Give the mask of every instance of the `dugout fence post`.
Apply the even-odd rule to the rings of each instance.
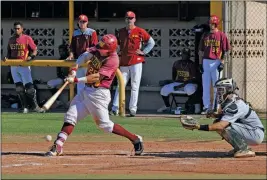
[[[72,36],[74,29],[74,4],[73,0],[69,0],[69,45],[71,42]],[[69,100],[71,101],[74,97],[74,89],[75,85],[73,84],[69,84]]]

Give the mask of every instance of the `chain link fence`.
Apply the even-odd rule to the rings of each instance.
[[[225,70],[225,76],[234,78],[238,85],[239,89],[239,93],[242,98],[251,103],[254,109],[261,112],[266,112],[266,72],[267,66],[266,62],[267,58],[266,56],[267,52],[266,44],[267,40],[267,2],[243,1],[228,1],[224,3],[224,29],[228,36],[232,47],[230,54],[227,60],[227,67]]]

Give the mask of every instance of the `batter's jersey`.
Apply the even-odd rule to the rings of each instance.
[[[107,88],[109,89],[116,74],[116,70],[118,69],[119,65],[119,58],[116,52],[115,52],[109,55],[111,56],[105,57],[101,56],[99,52],[96,50],[92,51],[89,52],[92,54],[93,54],[93,56],[90,60],[88,64],[88,66],[86,76],[92,74],[98,73],[105,77],[99,82],[97,82],[93,84],[90,84],[96,87],[102,87]]]
[[[23,34],[21,36],[17,36],[15,35],[10,38],[8,44],[8,48],[7,46],[8,53],[7,57],[11,59],[19,59],[26,60],[28,56],[29,52],[29,51],[33,51],[37,49],[37,47],[35,44],[33,40],[30,36]]]
[[[196,71],[195,66],[193,61],[189,60],[178,60],[173,64],[172,73],[172,77],[174,81],[179,82],[183,82],[194,79],[196,74]]]
[[[199,47],[199,51],[203,51],[204,52],[203,59],[213,59],[211,60],[221,59],[222,53],[226,52],[230,50],[230,44],[227,37],[223,32],[219,31],[215,32],[212,32],[204,33],[200,41]]]
[[[141,28],[136,26],[134,29],[130,30],[126,29],[126,27],[119,29],[117,36],[118,40],[118,44],[120,45],[121,56],[120,61],[120,66],[128,66],[144,62],[144,56],[140,55],[137,55],[136,52],[137,49],[141,49],[143,44],[148,42],[150,38],[150,36],[145,30]]]
[[[245,117],[248,113],[250,108],[248,104],[243,101],[242,99],[238,99],[235,103],[231,104],[229,108],[224,108],[223,113],[221,120],[230,122],[231,123],[237,122],[240,123],[247,125],[253,129],[257,127],[262,128],[264,129],[263,125],[261,121],[255,111],[252,110],[250,115],[246,118]]]
[[[79,29],[74,31],[73,34],[70,46],[70,51],[73,52],[74,56],[75,60],[76,59],[89,48],[94,46],[98,43],[98,39],[97,34],[95,30],[90,28],[88,28],[83,32]]]

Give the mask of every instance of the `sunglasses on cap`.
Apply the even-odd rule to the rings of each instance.
[[[129,19],[130,20],[134,19],[134,17],[125,17],[125,19]]]

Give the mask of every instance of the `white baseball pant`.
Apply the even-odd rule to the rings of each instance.
[[[214,88],[215,83],[219,78],[219,73],[217,69],[221,62],[220,60],[203,59],[203,69],[204,71],[202,75],[203,94],[203,101],[204,109],[212,107],[213,110],[215,108],[213,107],[216,103],[215,104],[216,98],[216,88]],[[213,106],[211,106],[210,99],[210,86],[212,80],[212,83],[214,94]]]
[[[112,132],[113,130],[114,123],[110,120],[109,116],[108,107],[109,104],[111,99],[110,95],[110,91],[109,89],[98,87],[100,88],[94,88],[85,86],[85,88],[78,93],[71,102],[70,106],[64,118],[64,122],[66,122],[70,124],[75,125],[81,120],[88,116],[88,115],[92,115],[93,118],[98,126],[106,132]]]
[[[171,83],[166,85],[162,87],[160,94],[163,96],[167,96],[171,93],[176,93],[174,92],[178,93],[190,95],[194,94],[197,89],[197,85],[195,84],[190,84],[192,83],[187,84],[182,88],[181,89],[181,90],[176,91],[175,92],[174,87],[179,85],[183,83],[173,82],[175,83]]]
[[[33,83],[32,77],[31,74],[31,70],[30,66],[23,67],[19,66],[11,66],[11,72],[14,83],[22,82],[23,84],[24,85],[28,83]]]
[[[121,72],[124,80],[124,85],[126,86],[130,78],[131,78],[131,95],[129,105],[129,109],[131,113],[136,113],[137,109],[138,97],[139,93],[139,89],[141,80],[142,72],[142,63],[140,63],[130,66],[121,66],[120,69]],[[113,105],[112,110],[118,112],[119,102],[119,86],[117,86],[113,102]]]

